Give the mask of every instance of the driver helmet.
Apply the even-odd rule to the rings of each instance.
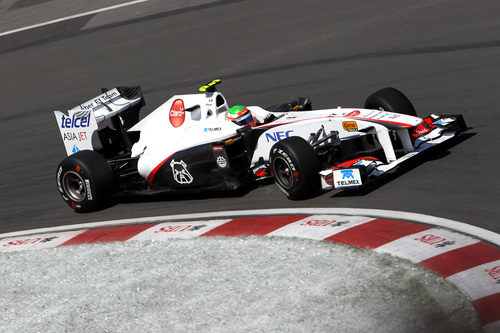
[[[228,110],[228,111],[226,115],[226,119],[230,120],[234,123],[240,126],[244,126],[248,125],[252,126],[256,123],[251,113],[245,106],[241,105],[237,105],[232,107]]]

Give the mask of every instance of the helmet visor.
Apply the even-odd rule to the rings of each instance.
[[[240,126],[244,126],[249,125],[253,126],[255,123],[254,119],[251,113],[252,112],[247,112],[247,113],[237,118],[234,122],[235,123]]]

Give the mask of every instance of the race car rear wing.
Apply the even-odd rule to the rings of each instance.
[[[69,110],[67,115],[59,110],[54,112],[67,154],[70,155],[81,150],[95,150],[92,140],[92,134],[102,127],[105,120],[110,119],[113,127],[112,131],[119,133],[119,137],[125,141],[125,145],[131,145],[126,135],[126,130],[139,121],[139,109],[145,105],[144,99],[141,88],[137,87],[119,87],[111,89],[102,89],[103,93]]]
[[[103,93],[100,95],[71,109],[71,110],[82,111],[86,111],[90,110],[93,111],[94,116],[98,124],[126,110],[135,105],[140,104],[141,107],[145,105],[141,87],[118,87],[108,90],[104,88],[102,89]]]

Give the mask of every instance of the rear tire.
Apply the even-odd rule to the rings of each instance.
[[[318,174],[320,166],[317,155],[309,143],[301,137],[290,137],[276,143],[272,148],[270,158],[272,175],[275,182],[282,191],[292,200],[305,199],[315,194],[319,190],[320,179]]]
[[[116,187],[116,183],[113,171],[102,155],[90,150],[83,150],[67,157],[60,163],[56,173],[57,188],[64,201],[77,212],[90,212],[98,209],[108,202],[111,196],[115,191]]]
[[[394,88],[388,87],[377,91],[369,96],[365,102],[365,109],[382,109],[386,111],[394,112],[413,116],[417,116],[416,110],[408,98],[400,91]]]

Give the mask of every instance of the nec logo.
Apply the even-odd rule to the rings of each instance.
[[[278,131],[270,133],[266,133],[266,138],[267,142],[272,142],[270,141],[276,142],[286,138],[290,137],[290,133],[291,133],[295,132],[293,130],[289,130],[287,131]]]
[[[91,119],[90,114],[86,117],[76,117],[74,113],[71,118],[64,115],[62,116],[61,121],[61,128],[85,128],[90,126],[90,121]]]

